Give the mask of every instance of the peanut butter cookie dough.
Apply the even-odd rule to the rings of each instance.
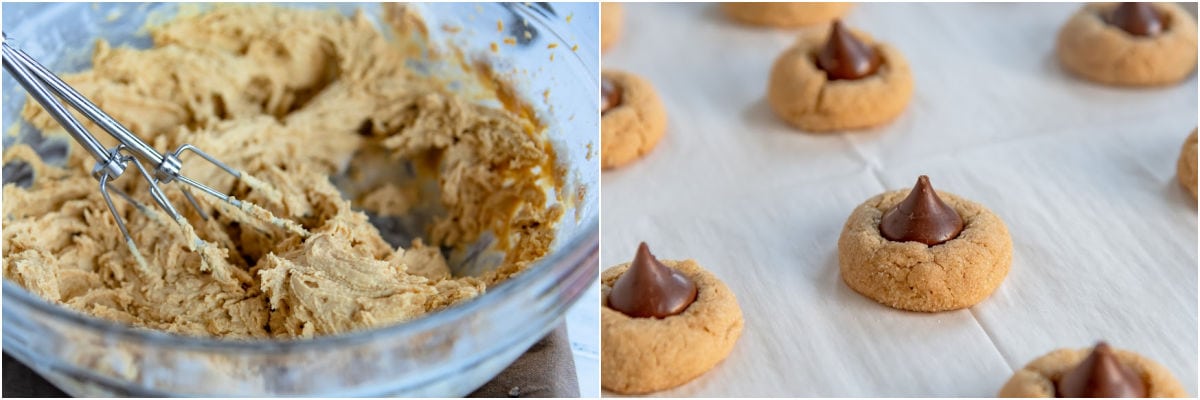
[[[903,111],[912,97],[913,83],[908,63],[900,52],[887,44],[875,42],[864,33],[850,31],[836,21],[828,32],[801,36],[796,44],[781,54],[772,67],[767,92],[768,102],[773,111],[781,118],[799,129],[811,132],[822,132],[868,128],[889,122]]]
[[[1171,84],[1183,80],[1195,69],[1197,61],[1197,31],[1195,19],[1185,9],[1174,3],[1094,3],[1086,5],[1069,19],[1059,32],[1056,50],[1058,59],[1066,70],[1086,79],[1104,84],[1126,86],[1151,86]]]
[[[644,394],[682,385],[709,370],[728,356],[741,333],[743,326],[742,314],[735,295],[719,279],[692,260],[677,261],[657,260],[643,243],[632,263],[621,264],[605,270],[602,275],[601,321],[602,325],[602,387],[620,394]]]
[[[1012,256],[1012,243],[1006,227],[999,217],[981,205],[945,192],[935,193],[926,176],[921,176],[913,189],[887,192],[871,198],[855,209],[846,222],[838,242],[839,265],[843,282],[859,293],[889,307],[911,311],[934,312],[960,309],[976,304],[989,296],[1001,283],[1009,272]]]
[[[667,121],[666,112],[654,88],[649,81],[627,72],[607,69],[602,72],[602,124],[601,163],[604,169],[608,169],[622,166],[640,158],[653,149],[665,133]]]
[[[731,19],[745,24],[784,28],[797,27],[827,23],[844,15],[853,5],[852,3],[829,2],[821,3],[789,2],[771,3],[736,2],[720,4],[723,10]]]
[[[1112,348],[1102,341],[1094,348],[1070,349],[1059,349],[1034,360],[1013,375],[998,393],[998,397],[1050,398],[1063,397],[1189,397],[1182,386],[1166,368],[1157,363],[1134,352]]]
[[[537,123],[508,110],[484,106],[447,90],[445,82],[408,70],[404,48],[386,39],[366,16],[266,7],[225,6],[149,29],[153,48],[135,49],[98,42],[92,58],[93,69],[64,79],[157,149],[191,143],[267,184],[249,186],[224,173],[194,168],[189,176],[301,224],[310,236],[240,217],[238,211],[205,196],[197,196],[211,218],[205,221],[189,207],[180,207],[197,236],[216,245],[211,260],[194,253],[180,228],[153,209],[143,213],[122,202],[117,203],[147,263],[133,260],[89,173],[93,162],[75,141],[64,166],[48,165],[26,144],[5,150],[4,162],[27,165],[36,176],[27,188],[7,181],[3,189],[3,276],[50,301],[96,317],[179,334],[228,338],[284,338],[321,336],[398,323],[472,298],[546,254],[563,207],[546,198],[544,182],[553,182],[553,153]],[[369,149],[428,171],[434,200],[446,213],[433,219],[425,239],[397,249],[386,243],[364,213],[354,209],[329,180]],[[439,248],[469,245],[489,231],[503,238],[495,247],[506,254],[501,266],[481,277],[453,276]],[[48,136],[65,134],[35,102],[27,102],[22,116]],[[125,177],[114,183],[146,203],[151,202],[143,180]],[[377,198],[374,192],[399,190],[390,182],[363,188],[362,198]],[[187,204],[180,191],[169,187],[166,192],[174,204]],[[388,18],[404,11],[403,5],[384,5]]]
[[[1197,199],[1197,131],[1195,128],[1183,144],[1179,158],[1177,162],[1177,176],[1181,185],[1192,195],[1193,199]]]
[[[601,46],[602,52],[611,48],[620,39],[623,26],[623,9],[620,3],[605,2],[601,4]]]

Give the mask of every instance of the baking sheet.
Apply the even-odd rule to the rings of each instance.
[[[844,21],[900,48],[912,66],[916,93],[906,112],[890,125],[858,133],[818,135],[795,131],[773,116],[764,99],[770,65],[800,32],[744,27],[725,20],[716,4],[626,4],[624,38],[603,57],[603,66],[636,72],[654,82],[667,108],[670,129],[655,150],[640,162],[602,175],[602,268],[630,260],[640,240],[664,259],[693,258],[724,280],[737,295],[746,320],[744,333],[731,355],[709,373],[660,396],[994,396],[1015,369],[1056,348],[1089,346],[1101,338],[1165,364],[1194,396],[1197,392],[1197,210],[1194,200],[1176,183],[1175,164],[1183,140],[1197,124],[1197,81],[1195,75],[1179,85],[1155,89],[1112,89],[1073,78],[1059,68],[1052,53],[1058,28],[1081,5],[1065,4],[859,4]],[[912,186],[919,174],[929,174],[936,189],[958,194],[986,205],[1007,223],[1014,243],[1014,261],[1006,281],[989,299],[969,309],[933,314],[905,312],[882,306],[852,291],[839,279],[836,243],[843,224],[854,207],[879,192]]]

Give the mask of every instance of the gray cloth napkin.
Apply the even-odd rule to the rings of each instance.
[[[530,349],[496,377],[470,395],[470,397],[579,397],[578,383],[570,344],[564,323],[534,345]],[[39,376],[29,368],[5,353],[3,357],[3,397],[67,397],[67,395]]]
[[[572,352],[565,323],[539,341],[532,345],[528,351],[515,361],[505,370],[492,380],[468,396],[471,397],[579,397],[580,393]]]

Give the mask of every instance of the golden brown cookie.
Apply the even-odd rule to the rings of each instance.
[[[795,127],[810,132],[821,132],[867,128],[891,121],[905,109],[913,94],[913,82],[908,63],[898,50],[884,43],[875,42],[865,33],[853,31],[854,36],[874,49],[880,58],[880,64],[871,76],[852,80],[830,80],[826,72],[817,65],[817,56],[824,48],[829,32],[823,31],[802,35],[796,44],[781,54],[775,62],[771,72],[768,87],[768,103],[776,114]]]
[[[680,313],[664,318],[632,318],[610,307],[609,296],[617,279],[630,267],[629,262],[606,269],[602,274],[601,347],[602,388],[620,394],[644,394],[678,386],[695,378],[712,368],[727,356],[740,336],[743,326],[742,313],[735,296],[717,277],[691,260],[676,261],[662,260],[663,264],[681,273],[695,282],[698,292],[694,302]]]
[[[1057,397],[1058,386],[1063,377],[1071,371],[1091,354],[1093,348],[1058,349],[1031,362],[1016,372],[999,391],[998,397],[1052,398]],[[1132,369],[1145,385],[1145,393],[1150,397],[1187,397],[1187,393],[1173,375],[1164,367],[1156,362],[1131,351],[1113,349],[1112,351],[1121,364]]]
[[[838,250],[841,276],[845,283],[860,294],[893,308],[913,311],[934,312],[960,309],[976,304],[989,296],[1001,283],[1009,272],[1012,256],[1012,242],[1006,227],[999,217],[981,205],[949,193],[939,192],[940,198],[962,218],[961,232],[945,242],[932,246],[916,241],[899,242],[886,239],[879,228],[884,214],[905,199],[911,190],[905,189],[885,193],[872,197],[854,210],[846,222],[838,242]]]
[[[602,73],[602,95],[608,108],[602,110],[601,123],[602,127],[601,160],[603,168],[608,169],[625,165],[641,157],[652,150],[665,133],[667,121],[666,112],[654,88],[647,80],[627,72],[606,69]]]
[[[1195,19],[1184,9],[1174,3],[1152,3],[1153,8],[1162,16],[1162,31],[1152,36],[1139,36],[1132,34],[1108,21],[1118,3],[1093,3],[1086,5],[1069,19],[1059,32],[1056,51],[1058,59],[1066,70],[1086,79],[1105,84],[1128,86],[1149,86],[1170,84],[1184,79],[1195,69],[1197,61],[1197,31]]]
[[[601,2],[601,47],[602,51],[606,51],[617,42],[621,35],[623,24],[623,9],[621,3]]]
[[[748,3],[724,3],[720,6],[728,17],[743,24],[784,28],[797,27],[826,23],[842,16],[852,7],[852,3],[837,2],[811,3],[798,2],[760,3],[746,2]]]
[[[1197,199],[1197,131],[1195,128],[1183,144],[1177,164],[1177,176],[1180,183],[1193,197],[1193,199]]]

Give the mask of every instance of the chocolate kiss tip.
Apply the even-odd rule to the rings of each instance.
[[[900,242],[916,241],[931,246],[943,243],[957,237],[964,228],[963,220],[956,210],[944,203],[932,188],[928,176],[921,175],[908,195],[898,204],[883,215],[879,227],[881,235],[888,240]]]
[[[644,242],[640,242],[635,258],[635,259],[643,257],[653,257],[648,248],[648,245]]]
[[[1057,384],[1057,397],[1146,397],[1145,383],[1134,370],[1120,362],[1110,346],[1102,341],[1095,346],[1090,354],[1074,368],[1063,376]]]
[[[833,33],[840,34],[845,34],[845,30],[844,25],[840,19],[835,19],[832,23],[831,29]]]
[[[650,269],[657,270],[665,267],[650,251],[647,244],[644,242],[640,242],[634,258],[630,265],[629,271],[636,269],[640,270],[645,269]]]

